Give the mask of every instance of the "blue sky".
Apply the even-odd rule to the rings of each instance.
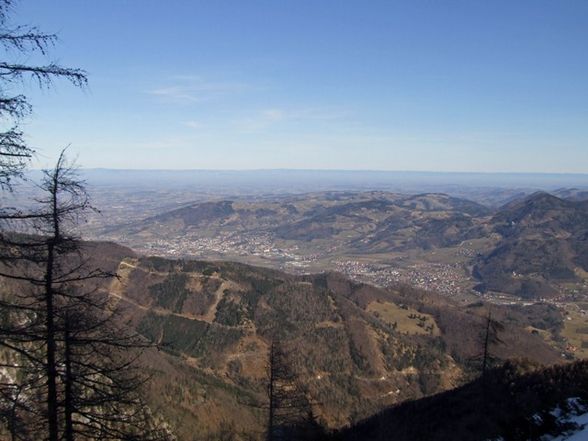
[[[50,58],[89,71],[90,86],[83,92],[59,81],[52,89],[38,92],[32,84],[25,85],[36,112],[26,123],[25,130],[40,152],[36,165],[49,165],[60,148],[69,144],[82,166],[119,168],[218,169],[288,168],[459,171],[588,172],[588,0],[343,1],[298,0],[248,1],[60,0],[56,1],[20,0],[13,15],[14,22],[34,24],[61,37]]]

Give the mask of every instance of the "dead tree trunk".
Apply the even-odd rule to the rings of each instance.
[[[74,441],[73,412],[73,384],[74,380],[72,367],[71,340],[70,320],[68,311],[66,313],[64,323],[64,361],[65,367],[64,390],[65,438],[66,441]]]

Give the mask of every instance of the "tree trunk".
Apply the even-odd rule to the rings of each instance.
[[[275,343],[272,341],[270,349],[269,370],[269,382],[268,386],[269,408],[268,422],[267,435],[267,441],[274,441],[274,431],[275,427],[274,416],[275,408],[274,397],[275,367]]]
[[[58,411],[57,373],[56,356],[56,341],[54,293],[54,272],[56,268],[56,262],[55,258],[56,246],[60,239],[60,223],[58,195],[59,187],[59,173],[62,171],[58,165],[52,175],[52,185],[50,186],[51,202],[51,215],[52,237],[48,240],[47,247],[47,258],[45,276],[45,287],[47,346],[47,379],[48,383],[47,392],[47,407],[48,415],[49,441],[59,441]]]
[[[65,441],[74,441],[73,418],[73,397],[72,390],[73,380],[73,375],[71,363],[70,325],[69,316],[66,312],[64,337],[65,365],[65,388],[64,393],[65,395],[64,399],[65,415]]]
[[[489,349],[490,338],[491,316],[491,312],[489,311],[488,313],[486,329],[484,341],[484,351],[483,355],[482,374],[484,377],[486,374],[488,365]]]
[[[53,285],[54,245],[53,240],[50,240],[48,247],[48,252],[45,279],[45,295],[46,317],[46,352],[47,394],[47,404],[49,437],[49,441],[58,441],[59,437],[58,422],[58,406],[57,387],[56,380],[57,376],[56,361],[56,348],[55,335]]]

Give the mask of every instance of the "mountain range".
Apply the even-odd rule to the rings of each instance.
[[[567,282],[583,282],[588,268],[588,202],[562,199],[546,193],[537,193],[521,201],[514,202],[509,204],[491,218],[492,231],[499,235],[500,239],[493,249],[480,257],[473,272],[482,282],[479,288],[514,294],[524,298],[551,297],[560,295]]]
[[[429,271],[425,264],[447,265],[456,274],[449,284],[486,293],[508,294],[520,298],[552,298],[585,290],[588,265],[588,202],[582,200],[582,191],[560,190],[569,200],[542,192],[514,200],[497,209],[491,209],[478,203],[441,194],[406,195],[381,192],[329,192],[290,196],[198,202],[148,218],[138,223],[108,227],[103,231],[104,237],[124,243],[141,252],[183,257],[195,256],[211,259],[237,260],[289,270],[308,272],[340,269],[342,262],[358,262],[382,267],[387,271]],[[410,283],[410,274],[400,281]],[[375,276],[370,282],[380,284]]]

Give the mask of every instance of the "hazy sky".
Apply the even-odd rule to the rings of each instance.
[[[110,0],[19,0],[13,22],[34,24],[46,31],[57,31],[61,40],[52,53],[52,59],[89,71],[90,87],[84,92],[60,82],[52,89],[38,93],[32,84],[26,87],[36,111],[25,127],[31,142],[40,149],[39,164],[48,165],[60,147],[70,144],[86,167],[214,169],[295,168],[464,171],[588,172],[588,0],[343,1],[299,0],[250,1]]]

